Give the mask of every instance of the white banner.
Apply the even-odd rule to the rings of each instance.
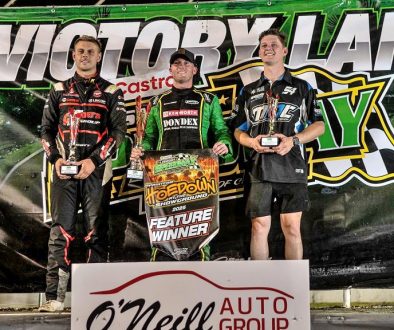
[[[72,268],[72,329],[112,329],[116,330],[129,329],[148,330],[152,329],[173,330],[177,329],[220,330],[250,329],[257,330],[278,330],[289,329],[306,330],[310,329],[309,295],[309,261],[283,261],[177,262],[86,264],[74,264]]]

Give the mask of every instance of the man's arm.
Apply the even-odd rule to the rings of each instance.
[[[299,140],[301,144],[305,144],[314,140],[319,136],[323,134],[325,130],[324,122],[320,121],[312,123],[308,126],[301,132],[295,135]],[[288,153],[294,146],[294,140],[292,135],[288,137],[282,134],[276,134],[281,140],[279,147],[271,148],[277,153],[282,156]]]
[[[41,142],[44,150],[50,163],[55,164],[58,159],[62,157],[57,147],[56,142],[56,138],[58,130],[59,120],[59,116],[58,101],[56,95],[56,90],[60,90],[64,87],[62,83],[57,83],[51,90],[46,100],[43,112],[41,127]]]
[[[238,143],[249,148],[254,150],[259,153],[271,153],[275,152],[272,148],[268,147],[265,147],[261,145],[261,139],[262,137],[266,137],[268,135],[259,135],[255,137],[250,137],[248,133],[238,128],[236,128],[234,132],[234,136]]]
[[[142,146],[143,150],[156,150],[158,145],[158,141],[160,138],[161,133],[159,131],[157,120],[158,114],[160,110],[160,101],[155,97],[149,101],[148,107],[150,108],[149,112],[142,142]]]
[[[213,147],[213,151],[217,154],[222,156],[226,155],[226,161],[232,159],[233,150],[232,147],[232,140],[229,131],[228,127],[225,122],[223,118],[222,110],[220,106],[218,98],[216,96],[212,99],[211,108],[210,125],[211,129],[214,134],[215,138],[215,143]]]
[[[126,112],[124,106],[123,94],[121,90],[116,88],[114,85],[110,85],[104,92],[110,95],[109,101],[107,105],[109,110],[109,116],[107,124],[108,133],[106,137],[102,140],[91,154],[89,158],[95,167],[100,166],[106,162],[106,160],[112,156],[123,140],[126,133]]]
[[[295,135],[299,140],[301,144],[305,144],[314,140],[321,135],[324,134],[325,126],[321,112],[321,110],[316,100],[316,96],[315,92],[312,87],[307,83],[308,90],[305,97],[306,119],[304,119],[308,124],[304,130],[300,132]],[[280,146],[273,148],[279,155],[284,155],[288,153],[294,145],[294,141],[293,136],[287,137],[281,134],[276,134],[280,137],[281,141]]]

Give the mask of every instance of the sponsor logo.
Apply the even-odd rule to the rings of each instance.
[[[157,94],[164,91],[164,90],[172,87],[172,83],[173,81],[172,76],[160,77],[153,76],[149,79],[143,80],[138,80],[134,77],[128,79],[124,78],[123,80],[116,83],[116,86],[120,88],[123,92],[125,99],[134,99],[138,95],[145,95],[147,96]]]
[[[102,99],[92,98],[87,101],[90,103],[96,103],[105,104],[106,102],[106,101]]]
[[[194,105],[198,105],[200,102],[196,100],[186,100],[185,103],[187,104]]]
[[[197,110],[179,109],[181,110],[172,110],[164,111],[163,114],[163,118],[174,117],[198,117],[199,111]]]
[[[291,329],[300,329],[305,328],[305,322],[299,321],[302,317],[300,309],[295,309],[295,304],[303,302],[300,297],[289,293],[273,285],[260,285],[247,286],[239,285],[236,279],[229,282],[233,285],[227,286],[200,271],[191,269],[166,269],[159,271],[142,273],[110,289],[91,291],[85,295],[89,298],[88,308],[81,321],[79,316],[72,321],[81,322],[88,329],[160,329],[164,323],[170,329],[230,330],[245,329],[264,329],[268,330]],[[198,292],[205,292],[205,295],[189,296],[190,288],[198,288]],[[146,290],[147,287],[162,287],[166,288],[158,293],[153,290]],[[297,324],[292,320],[297,313]],[[171,291],[175,284],[178,290]],[[252,273],[252,269],[247,269],[248,273]],[[231,273],[232,269],[225,269]],[[225,275],[220,273],[221,278]]]
[[[96,90],[93,92],[93,96],[96,98],[98,98],[102,96],[102,92],[100,90]]]
[[[163,127],[166,128],[170,127],[173,128],[188,128],[192,127],[193,128],[197,128],[198,126],[198,119],[196,118],[178,118],[173,119],[167,119],[163,120]]]
[[[79,103],[79,99],[76,99],[64,97],[61,99],[62,103]]]
[[[197,161],[198,155],[180,153],[175,155],[169,155],[172,157],[165,156],[160,158],[160,159],[155,165],[153,169],[155,175],[159,175],[165,173],[170,173],[177,172],[181,171],[185,169],[201,169]]]
[[[259,94],[257,94],[252,96],[250,99],[251,100],[256,100],[264,98],[265,94],[263,93]]]
[[[171,101],[173,102],[168,102],[162,104],[165,105],[175,104],[178,102],[176,101]]]

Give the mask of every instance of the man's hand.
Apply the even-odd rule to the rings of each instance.
[[[94,171],[96,166],[90,158],[88,158],[81,161],[75,163],[76,165],[81,166],[81,168],[77,175],[74,176],[75,179],[79,179],[81,180],[85,179]]]
[[[136,147],[132,149],[130,157],[130,160],[134,161],[138,161],[141,157],[143,154],[143,150],[142,148],[138,148]]]
[[[65,175],[61,174],[60,171],[62,165],[69,165],[71,164],[62,158],[59,158],[55,163],[55,168],[57,175],[60,178],[58,179],[65,180],[69,179],[72,177]]]
[[[289,137],[279,133],[275,134],[276,137],[277,135],[280,139],[280,144],[276,147],[271,148],[278,154],[282,156],[286,155],[293,147],[294,145],[293,139],[291,136]]]
[[[250,138],[249,143],[249,148],[251,148],[255,150],[256,152],[261,153],[272,153],[276,152],[271,148],[269,147],[265,147],[261,145],[261,138],[263,137],[267,137],[270,135],[259,135],[254,138]]]
[[[218,155],[224,155],[228,153],[228,148],[224,143],[220,142],[216,142],[213,147],[212,149],[215,154]]]

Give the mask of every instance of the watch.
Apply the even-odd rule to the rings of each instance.
[[[293,136],[292,138],[293,142],[293,145],[296,146],[300,146],[301,144],[301,143],[298,137],[297,136]]]

